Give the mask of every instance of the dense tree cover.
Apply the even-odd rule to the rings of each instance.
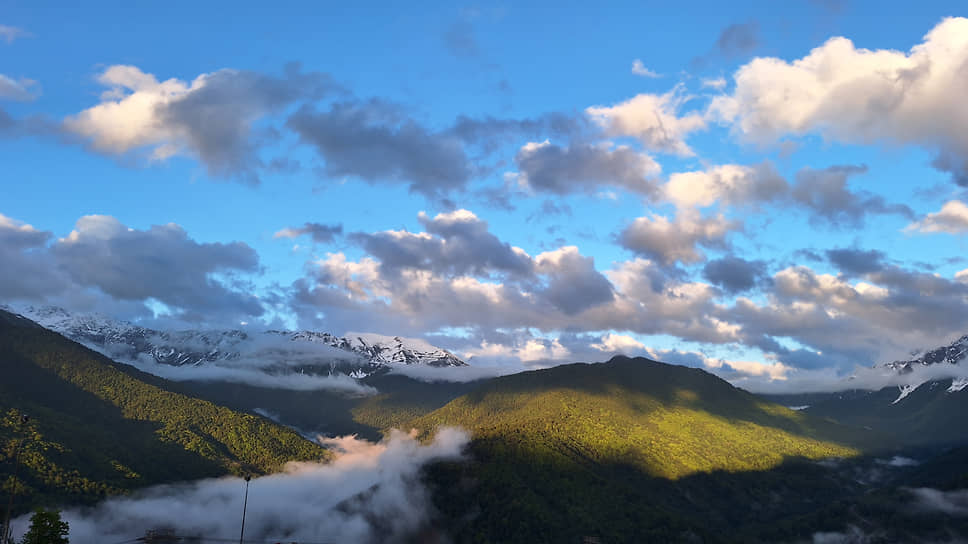
[[[918,535],[935,535],[941,541],[953,535],[967,535],[964,518],[938,512],[905,509],[912,499],[908,486],[956,486],[968,476],[965,453],[950,452],[914,468],[887,468],[882,459],[860,454],[864,450],[876,452],[887,446],[886,436],[859,429],[848,428],[767,402],[702,371],[636,359],[618,358],[604,365],[571,365],[496,379],[413,423],[428,432],[438,426],[458,424],[472,430],[474,437],[465,462],[434,464],[426,472],[441,524],[459,542],[582,542],[584,537],[597,537],[602,542],[809,542],[815,533],[858,530],[876,542],[907,541]]]
[[[472,431],[476,440],[492,440],[495,448],[513,448],[553,463],[621,463],[634,466],[653,476],[675,479],[694,473],[718,470],[762,470],[772,468],[790,457],[816,458],[857,455],[858,449],[834,441],[847,439],[850,432],[837,426],[764,401],[704,371],[639,359],[617,358],[610,363],[597,365],[577,364],[498,378],[412,423],[427,430],[443,425],[460,425]]]
[[[61,520],[59,511],[55,510],[36,509],[30,519],[30,525],[21,542],[23,544],[68,544],[69,524]]]
[[[617,358],[602,365],[575,364],[498,378],[411,423],[428,434],[441,425],[461,425],[473,433],[468,462],[436,464],[426,472],[444,525],[462,542],[580,542],[584,536],[600,537],[603,541],[727,541],[720,529],[742,530],[744,520],[779,522],[810,513],[837,497],[841,488],[822,478],[824,469],[812,460],[830,457],[850,458],[860,453],[856,432],[767,402],[701,370],[662,364],[642,359]],[[785,497],[782,509],[774,506],[779,496]]]
[[[102,497],[151,484],[236,473],[263,473],[276,470],[288,461],[326,458],[327,452],[291,430],[254,415],[244,414],[195,398],[167,391],[170,383],[104,357],[80,345],[8,313],[0,311],[0,413],[5,414],[0,427],[0,475],[3,493],[16,492],[16,510],[21,513],[34,506],[66,502],[92,502]],[[14,454],[19,444],[18,477],[14,480]],[[26,426],[21,423],[20,414],[26,412],[32,416]]]

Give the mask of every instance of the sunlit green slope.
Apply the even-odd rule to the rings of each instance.
[[[78,344],[12,314],[0,310],[0,478],[3,496],[16,487],[18,511],[32,505],[60,502],[90,502],[101,497],[150,484],[243,472],[261,473],[279,469],[286,461],[317,459],[328,455],[323,449],[290,430],[257,416],[240,413],[202,400],[167,391],[168,382],[110,360]],[[13,481],[13,453],[23,438],[18,479]],[[26,426],[21,423],[20,413],[32,416]]]
[[[495,379],[478,389],[413,422],[418,428],[429,429],[441,425],[460,425],[472,431],[476,440],[494,442],[498,448],[519,448],[547,459],[597,463],[616,462],[638,467],[650,475],[674,479],[697,472],[720,470],[760,470],[772,468],[788,457],[818,458],[855,455],[857,450],[832,440],[848,437],[844,429],[759,399],[704,371],[641,359],[618,357],[607,363],[567,365]]]

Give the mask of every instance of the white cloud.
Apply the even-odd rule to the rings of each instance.
[[[631,70],[633,74],[649,78],[658,78],[662,76],[654,71],[644,66],[643,62],[639,59],[634,59]]]
[[[441,428],[430,443],[422,444],[413,436],[394,430],[386,441],[375,444],[349,437],[324,439],[323,443],[337,453],[331,463],[290,463],[282,473],[253,478],[248,487],[245,529],[245,538],[259,541],[294,541],[387,542],[406,541],[429,520],[432,511],[428,493],[420,481],[420,469],[428,462],[459,459],[469,436],[459,428]],[[99,544],[124,540],[143,533],[147,528],[170,527],[179,535],[204,537],[238,534],[245,484],[239,477],[229,477],[145,489],[128,496],[108,499],[91,509],[65,511],[61,514],[70,527],[70,541],[79,544]],[[14,536],[22,535],[27,530],[28,516],[14,520]]]
[[[591,347],[606,353],[619,353],[628,354],[646,350],[646,346],[630,336],[610,333],[604,335],[599,343],[591,344]]]
[[[635,150],[628,146],[604,142],[589,144],[574,144],[562,147],[545,140],[544,142],[530,142],[521,147],[515,158],[519,171],[517,178],[519,184],[531,190],[565,194],[582,192],[592,194],[602,186],[622,187],[633,192],[649,194],[654,191],[655,183],[654,178],[662,171],[660,166],[650,155]]]
[[[190,83],[173,78],[159,83],[154,75],[145,73],[135,66],[116,65],[110,67],[97,77],[97,81],[110,88],[101,95],[102,103],[63,120],[65,128],[91,139],[93,147],[101,152],[122,153],[142,147],[151,147],[153,152],[168,155],[172,154],[172,149],[183,149],[186,135],[179,128],[160,121],[157,117],[158,108],[181,98],[205,85],[206,75],[200,76]],[[175,146],[168,149],[163,146]]]
[[[628,136],[637,138],[647,150],[671,153],[682,156],[694,156],[694,152],[684,141],[690,133],[706,128],[706,122],[701,114],[692,112],[679,116],[679,110],[691,97],[682,93],[682,87],[678,86],[671,91],[662,95],[648,94],[640,94],[626,101],[610,107],[594,106],[586,109],[586,113],[612,137]]]
[[[668,265],[678,262],[693,263],[701,261],[704,256],[698,246],[724,248],[728,246],[726,238],[729,233],[742,228],[742,223],[728,220],[722,215],[704,217],[693,210],[681,210],[672,221],[664,216],[654,214],[648,217],[638,217],[620,234],[620,241],[623,246],[637,253],[642,254]]]
[[[703,171],[673,173],[662,189],[665,198],[675,203],[677,207],[686,208],[698,206],[704,207],[719,202],[726,204],[743,204],[773,200],[785,196],[789,189],[788,184],[770,163],[765,163],[753,167],[731,164],[715,166]]]
[[[953,200],[945,203],[942,207],[940,211],[927,214],[922,220],[912,223],[905,228],[905,231],[916,231],[924,233],[937,233],[942,232],[952,234],[959,234],[968,233],[968,205],[958,200]]]
[[[968,123],[968,105],[963,96],[968,80],[968,18],[946,18],[931,30],[921,43],[907,51],[857,49],[850,40],[842,37],[832,38],[802,58],[789,62],[776,58],[757,58],[740,68],[734,75],[736,86],[732,94],[716,97],[709,106],[708,116],[730,123],[743,138],[762,145],[777,142],[786,136],[816,133],[831,141],[866,144],[878,143],[919,145],[939,153],[934,165],[952,173],[960,184],[968,184],[968,133],[963,129]]]
[[[334,87],[325,75],[315,73],[303,74],[294,66],[288,66],[281,77],[228,69],[202,74],[190,82],[173,78],[162,81],[134,66],[113,65],[97,76],[97,81],[108,89],[101,94],[101,103],[63,119],[63,129],[84,137],[93,149],[105,153],[118,155],[143,150],[150,160],[165,160],[176,155],[187,155],[199,159],[213,175],[240,176],[249,181],[257,181],[255,171],[263,165],[258,155],[258,144],[251,133],[253,124],[261,118],[303,99],[321,96]]]

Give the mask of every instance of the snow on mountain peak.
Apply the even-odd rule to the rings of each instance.
[[[422,340],[366,333],[354,333],[345,337],[314,331],[267,331],[253,334],[238,330],[199,330],[165,331],[152,329],[98,315],[73,314],[59,307],[38,307],[28,306],[14,310],[43,326],[115,359],[135,364],[150,372],[150,364],[161,364],[175,367],[212,365],[226,367],[249,367],[272,373],[293,372],[322,375],[341,375],[360,378],[396,365],[465,366],[464,362],[448,352]]]

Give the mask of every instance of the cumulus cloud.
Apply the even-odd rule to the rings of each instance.
[[[314,243],[324,244],[332,242],[336,237],[341,236],[343,232],[343,228],[342,224],[335,224],[331,225],[312,222],[306,222],[302,226],[296,227],[289,227],[279,230],[274,234],[273,238],[283,238],[294,239],[306,235],[310,236]]]
[[[258,154],[261,142],[255,124],[268,115],[279,112],[299,101],[317,99],[336,90],[337,86],[325,74],[301,72],[297,65],[288,65],[280,78],[252,72],[227,69],[200,75],[190,82],[173,78],[162,81],[134,66],[113,65],[100,74],[96,80],[106,88],[99,104],[63,119],[64,129],[85,139],[95,151],[117,155],[146,150],[151,160],[164,160],[175,155],[189,155],[201,161],[211,175],[237,177],[247,181],[258,181],[258,170],[264,166]]]
[[[711,167],[703,171],[684,172],[671,174],[668,181],[662,188],[663,196],[682,208],[710,206],[715,203],[726,205],[736,205],[753,204],[774,201],[787,196],[790,186],[770,162],[765,162],[754,166],[728,164]]]
[[[30,34],[23,29],[7,25],[0,24],[0,40],[2,40],[8,44],[12,43],[17,39],[29,36]]]
[[[909,218],[913,218],[913,212],[907,205],[887,203],[883,197],[863,192],[853,192],[847,186],[849,177],[867,172],[867,166],[832,166],[822,169],[804,168],[797,172],[796,181],[792,189],[792,198],[796,203],[810,211],[812,222],[822,221],[839,227],[856,227],[862,225],[868,214],[894,214]]]
[[[422,211],[417,218],[427,231],[420,233],[412,233],[405,231],[386,231],[374,233],[353,232],[348,238],[379,259],[383,270],[393,271],[405,268],[429,270],[449,275],[487,275],[492,272],[529,275],[534,267],[531,257],[523,250],[500,241],[495,235],[489,232],[487,223],[468,210],[462,209],[451,212],[438,214],[432,219]]]
[[[591,344],[591,347],[606,353],[621,354],[629,354],[647,350],[646,346],[628,335],[624,335],[607,333],[601,337],[600,342]]]
[[[190,238],[185,230],[176,224],[157,225],[141,231],[127,227],[111,216],[90,215],[80,218],[69,236],[55,239],[52,234],[0,215],[0,254],[5,260],[1,271],[0,296],[10,301],[40,302],[65,297],[77,303],[87,296],[118,302],[144,303],[153,301],[162,303],[182,318],[191,321],[214,319],[238,320],[262,315],[263,309],[258,299],[231,281],[231,275],[259,273],[259,261],[255,250],[243,243],[200,243]]]
[[[21,298],[35,299],[58,294],[66,289],[70,283],[68,278],[50,262],[46,253],[47,244],[54,237],[51,232],[39,230],[32,226],[0,214],[0,259],[4,264],[0,268],[0,298],[9,300]]]
[[[722,214],[705,217],[693,211],[680,211],[672,221],[662,215],[653,215],[649,217],[639,217],[620,233],[619,240],[622,246],[638,254],[646,256],[667,265],[682,262],[688,264],[703,260],[703,254],[699,247],[723,249],[728,248],[727,236],[731,232],[743,228],[741,223],[726,219]]]
[[[920,146],[936,153],[935,167],[951,173],[954,180],[961,185],[968,185],[968,136],[963,129],[968,121],[968,107],[961,92],[968,82],[968,19],[952,17],[941,21],[916,45],[907,52],[857,48],[847,37],[832,38],[803,57],[790,62],[770,57],[756,58],[734,73],[735,85],[733,93],[714,98],[709,108],[709,116],[731,124],[742,139],[761,144],[776,142],[789,135],[800,136],[816,132],[828,140],[846,143]]]
[[[420,481],[420,469],[430,461],[459,459],[469,436],[458,428],[441,428],[429,444],[421,445],[414,436],[395,431],[384,441],[376,444],[348,437],[321,440],[337,454],[331,463],[290,463],[282,473],[253,478],[248,486],[245,538],[260,541],[289,541],[406,542],[432,519],[433,512],[427,491]],[[168,528],[180,536],[222,539],[237,538],[245,485],[241,478],[232,477],[191,483],[152,487],[129,496],[109,499],[89,510],[70,509],[63,512],[61,517],[70,525],[70,540],[79,544],[98,544],[129,539],[153,528]],[[29,519],[25,516],[14,521],[14,536],[22,535],[27,529]]]
[[[183,228],[175,224],[153,226],[143,231],[127,228],[114,217],[92,215],[79,218],[74,230],[66,237],[60,239],[51,247],[50,254],[78,285],[95,287],[118,300],[133,300],[156,299],[172,307],[187,309],[200,313],[225,311],[245,315],[261,315],[262,308],[256,299],[231,289],[214,278],[213,274],[236,271],[252,273],[258,271],[258,256],[252,248],[241,242],[228,243],[199,243],[191,239]]]
[[[860,361],[870,364],[904,358],[915,348],[931,348],[947,344],[964,333],[962,327],[968,318],[968,290],[964,284],[933,275],[890,266],[865,274],[860,280],[850,281],[847,277],[819,274],[804,266],[784,268],[774,274],[766,302],[759,304],[745,298],[739,298],[733,307],[722,313],[723,318],[741,326],[738,334],[743,343],[773,354],[783,362],[800,368],[837,367],[847,369]],[[792,339],[799,347],[781,344],[782,339]]]
[[[962,234],[968,232],[968,205],[958,200],[953,200],[945,203],[942,207],[940,211],[927,214],[923,219],[913,222],[904,229],[907,231],[915,231],[925,233],[935,233],[942,232],[952,234]]]
[[[633,74],[649,78],[658,78],[662,75],[646,67],[640,59],[635,59],[632,64],[631,70]]]
[[[882,270],[885,266],[886,253],[878,250],[864,250],[852,248],[844,248],[840,249],[832,249],[824,252],[828,260],[837,267],[840,271],[849,276],[857,276],[875,272]]]
[[[624,102],[611,106],[594,106],[586,109],[586,114],[604,130],[605,134],[611,137],[627,136],[637,138],[646,150],[675,154],[681,156],[694,156],[694,151],[684,142],[690,133],[706,128],[706,122],[702,114],[694,112],[686,113],[680,116],[679,112],[691,97],[683,94],[681,87],[676,88],[662,95],[650,94],[640,94]]]
[[[0,100],[27,101],[33,100],[37,96],[34,90],[38,84],[34,81],[26,78],[14,79],[0,73]]]
[[[474,168],[465,152],[463,142],[448,131],[435,131],[424,126],[408,116],[397,106],[380,100],[339,102],[331,105],[328,111],[321,111],[309,106],[302,107],[288,119],[287,126],[298,134],[301,140],[314,148],[325,161],[323,169],[328,177],[355,177],[371,183],[409,182],[412,191],[433,195],[464,187],[474,173]]]
[[[734,256],[727,256],[722,258],[708,261],[704,266],[702,272],[704,278],[728,292],[737,294],[754,288],[766,272],[766,264],[762,261],[750,261]]]
[[[610,143],[584,144],[578,143],[562,147],[546,141],[539,143],[528,143],[520,149],[515,158],[519,171],[519,181],[532,190],[559,194],[580,193],[593,194],[603,186],[619,187],[642,194],[651,194],[655,187],[654,178],[662,169],[651,157],[626,146],[616,146]]]
[[[547,286],[541,293],[558,309],[568,315],[574,315],[586,310],[612,301],[614,297],[611,283],[599,272],[595,269],[593,257],[581,256],[576,246],[569,246],[540,254],[535,259],[536,271],[547,278]]]

